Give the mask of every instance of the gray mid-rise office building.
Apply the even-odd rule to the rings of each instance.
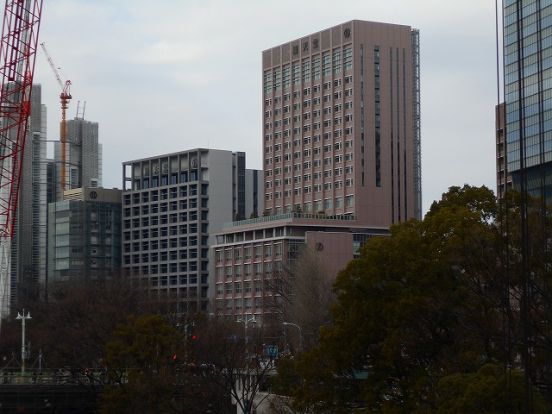
[[[210,247],[214,241],[214,234],[220,231],[224,223],[257,215],[262,211],[262,177],[259,171],[246,169],[245,153],[201,148],[153,157],[123,163],[123,238],[123,266],[134,280],[136,286],[147,288],[151,295],[171,304],[171,308],[178,312],[206,311],[208,306],[210,284],[209,275]]]

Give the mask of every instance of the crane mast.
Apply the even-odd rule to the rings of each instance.
[[[10,255],[11,239],[13,235],[19,196],[19,186],[31,107],[31,95],[43,0],[6,0],[4,9],[3,24],[0,45],[0,319],[10,313]]]
[[[61,161],[60,188],[62,193],[67,189],[66,168],[67,163],[66,159],[67,151],[67,131],[66,112],[68,108],[68,104],[72,97],[70,93],[71,81],[69,80],[63,81],[56,66],[47,50],[44,42],[40,44],[51,68],[61,89],[60,97],[61,111],[60,136],[61,150]]]

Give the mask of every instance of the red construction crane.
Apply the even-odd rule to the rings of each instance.
[[[0,319],[9,312],[10,268],[9,264],[11,239],[13,235],[18,201],[21,171],[31,105],[31,95],[43,0],[6,0],[4,12],[2,32],[0,42]]]
[[[66,155],[67,135],[66,112],[69,102],[72,98],[70,93],[71,81],[67,80],[63,82],[58,70],[47,50],[44,42],[40,44],[47,59],[61,88],[60,98],[61,108],[60,140],[61,144],[61,161],[60,188],[62,193],[67,189],[66,181]]]

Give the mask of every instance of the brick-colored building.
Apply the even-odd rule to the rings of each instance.
[[[329,215],[354,215],[360,223],[375,226],[387,226],[413,217],[421,218],[420,115],[418,31],[407,26],[354,20],[263,51],[263,136],[265,183],[265,209],[272,214],[302,210],[308,213],[324,212]]]
[[[320,253],[320,259],[332,277],[350,261],[360,246],[371,236],[386,234],[390,225],[421,217],[420,90],[418,31],[407,26],[354,20],[265,50],[262,57],[263,103],[264,217],[228,224],[217,237],[214,266],[211,277],[213,311],[230,316],[254,315],[264,319],[273,312],[267,305],[275,300],[270,281],[292,266],[302,246],[311,245]]]
[[[259,320],[266,319],[267,315],[274,312],[273,306],[279,301],[274,297],[280,294],[273,289],[278,280],[287,276],[292,268],[295,260],[299,258],[302,248],[306,246],[315,251],[328,274],[335,276],[357,254],[360,247],[368,238],[387,233],[387,229],[362,229],[355,227],[354,221],[345,217],[326,217],[294,213],[283,214],[242,221],[229,226],[217,236],[215,249],[214,272],[214,312],[220,315],[232,316],[253,315]]]

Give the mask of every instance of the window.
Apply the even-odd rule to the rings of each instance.
[[[343,53],[343,66],[345,71],[352,69],[352,47],[348,46],[350,47],[345,48],[344,52]]]
[[[285,65],[282,69],[282,83],[284,84],[284,88],[289,88],[291,77],[291,71],[289,65]]]
[[[331,71],[331,57],[329,52],[324,52],[322,58],[322,68],[323,76],[327,76],[330,75]]]

